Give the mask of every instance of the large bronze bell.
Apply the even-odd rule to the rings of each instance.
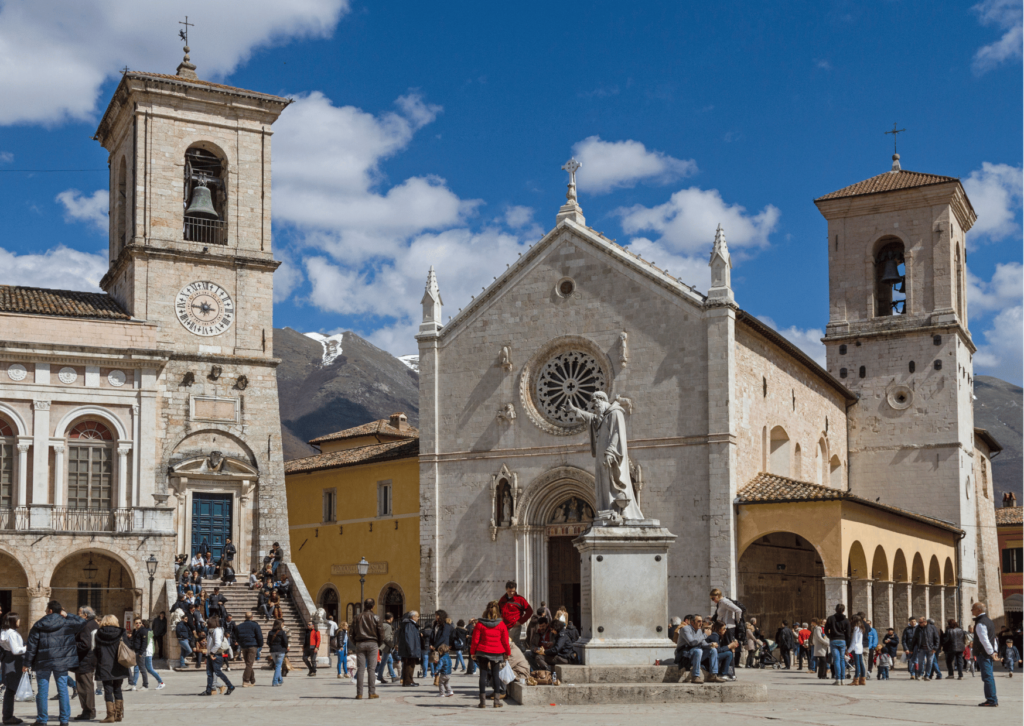
[[[211,220],[219,220],[219,216],[216,211],[213,204],[211,191],[206,186],[204,181],[200,181],[194,188],[192,198],[189,206],[185,212],[185,217],[190,217]]]
[[[897,261],[891,258],[885,261],[885,265],[882,276],[880,281],[884,284],[893,285],[903,282],[903,276],[899,275]]]

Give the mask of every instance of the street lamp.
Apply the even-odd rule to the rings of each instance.
[[[362,610],[362,604],[364,601],[364,589],[365,577],[368,573],[370,564],[363,556],[357,566],[357,571],[360,576],[360,613]]]
[[[154,555],[151,554],[149,558],[145,561],[149,577],[149,615],[151,620],[153,616],[153,607],[154,603],[153,594],[153,588],[154,578],[157,570],[158,562]]]

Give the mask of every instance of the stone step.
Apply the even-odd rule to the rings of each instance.
[[[555,686],[525,686],[516,681],[508,686],[509,698],[524,706],[543,706],[552,704],[561,706],[611,704],[675,703],[709,703],[763,702],[768,700],[768,690],[765,684],[740,683],[708,684],[697,685],[672,683],[600,683],[566,684]]]

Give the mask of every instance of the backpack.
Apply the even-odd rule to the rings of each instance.
[[[459,628],[457,628],[453,631],[451,649],[454,651],[463,651],[465,648],[464,632]]]
[[[740,608],[741,612],[737,619],[737,627],[741,626],[745,626],[747,619],[747,608],[742,603],[737,600],[733,598],[728,598],[736,607]]]

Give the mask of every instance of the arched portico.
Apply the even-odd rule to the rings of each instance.
[[[590,526],[595,504],[593,474],[577,467],[561,466],[544,473],[529,484],[522,496],[518,526],[514,528],[516,536],[516,573],[520,591],[533,605],[545,601],[553,610],[563,604],[573,613],[579,598],[579,555],[570,542]]]

